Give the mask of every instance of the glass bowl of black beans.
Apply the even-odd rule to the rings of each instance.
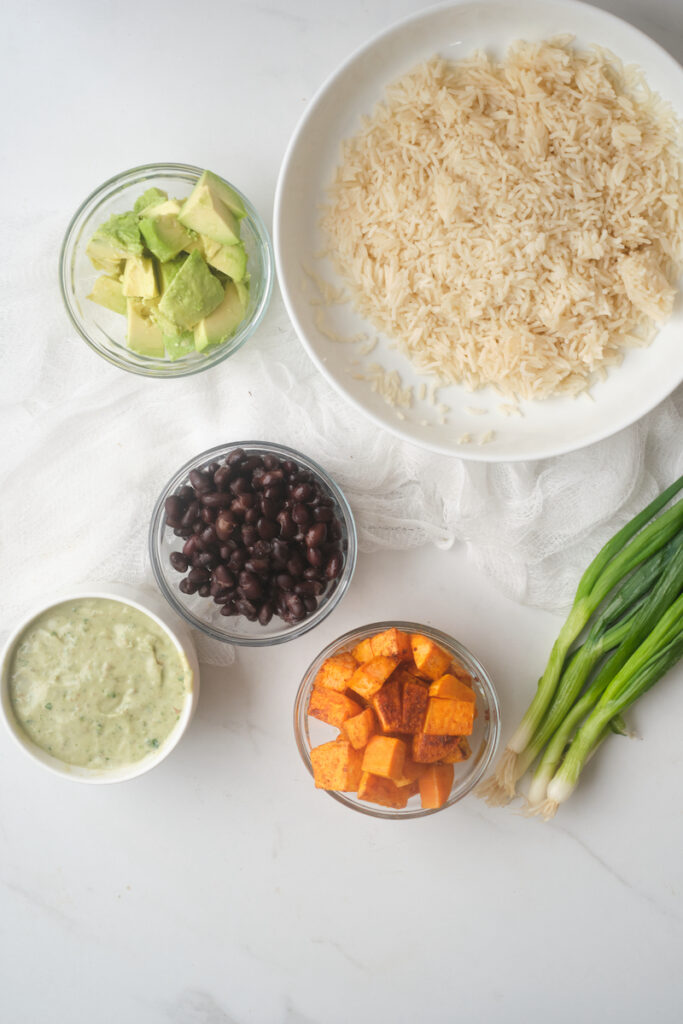
[[[348,589],[356,563],[357,537],[352,512],[339,487],[319,465],[294,449],[268,442],[246,441],[209,449],[182,466],[164,488],[154,508],[149,535],[150,559],[157,584],[172,607],[192,626],[220,641],[249,646],[270,645],[290,641],[315,627],[333,610]]]

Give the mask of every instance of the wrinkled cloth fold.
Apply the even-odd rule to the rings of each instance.
[[[683,472],[683,388],[633,426],[598,444],[565,456],[528,463],[478,464],[427,452],[384,432],[333,390],[311,362],[297,339],[278,294],[257,334],[234,356],[206,373],[170,381],[141,378],[113,368],[87,348],[65,316],[56,279],[63,219],[55,215],[41,219],[27,237],[24,222],[9,223],[5,249],[13,258],[2,270],[4,366],[0,386],[3,451],[1,465],[4,585],[0,591],[0,611],[4,631],[42,595],[75,583],[109,581],[154,586],[147,551],[147,532],[154,501],[167,480],[183,462],[212,445],[250,439],[277,441],[301,450],[325,466],[346,493],[357,519],[360,551],[466,544],[471,561],[512,599],[547,609],[562,609],[570,603],[580,573],[598,548],[656,493]],[[224,663],[231,655],[221,644],[201,640],[200,655],[204,661]]]

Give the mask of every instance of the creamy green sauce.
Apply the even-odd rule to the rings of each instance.
[[[10,669],[9,692],[16,720],[36,745],[67,764],[106,770],[137,762],[162,746],[176,724],[192,686],[192,673],[188,663],[165,631],[144,613],[122,602],[102,598],[83,598],[62,603],[38,616],[18,639]]]

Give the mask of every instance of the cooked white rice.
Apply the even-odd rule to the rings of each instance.
[[[601,369],[619,362],[625,348],[650,343],[657,323],[670,316],[683,254],[683,174],[681,164],[681,129],[670,108],[649,89],[638,70],[624,67],[606,51],[578,52],[564,36],[541,44],[516,43],[500,63],[480,52],[456,64],[435,57],[393,84],[357,135],[343,144],[342,159],[321,221],[337,265],[349,284],[355,306],[375,327],[398,340],[420,371],[436,374],[444,382],[461,382],[471,388],[494,383],[503,393],[535,398],[584,389]]]

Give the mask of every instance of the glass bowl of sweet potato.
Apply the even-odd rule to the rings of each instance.
[[[373,623],[350,631],[324,648],[306,671],[297,694],[294,711],[294,725],[298,749],[317,787],[352,809],[379,818],[413,818],[432,814],[461,800],[479,783],[495,755],[500,729],[499,703],[491,679],[479,660],[460,642],[440,631],[418,623],[389,621]]]

